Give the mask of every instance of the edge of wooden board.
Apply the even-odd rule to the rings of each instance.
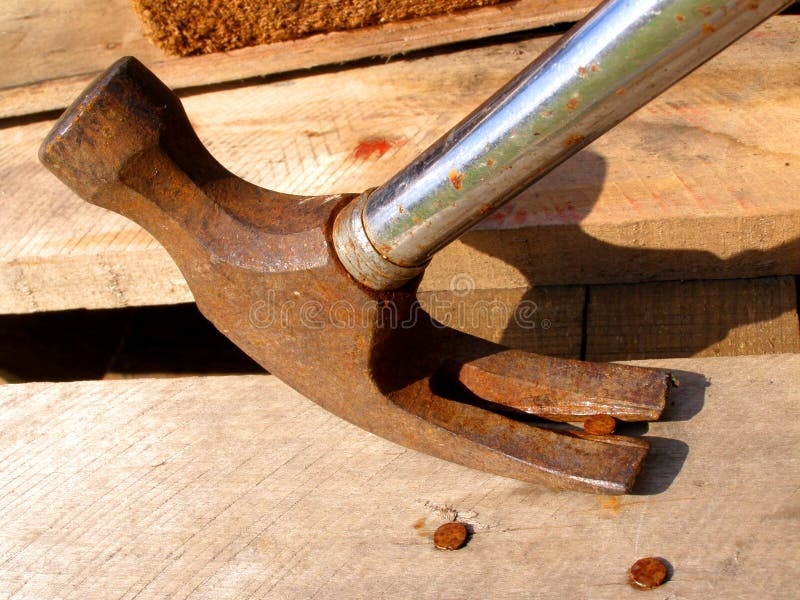
[[[630,284],[643,282],[642,278],[620,268],[620,264],[635,260],[639,269],[648,274],[647,281],[665,281],[748,278],[790,275],[800,272],[800,240],[788,248],[754,248],[751,252],[720,259],[713,250],[724,251],[725,241],[720,239],[712,248],[694,251],[625,248],[605,243],[575,226],[530,228],[502,231],[504,249],[518,249],[520,256],[500,257],[487,252],[485,244],[497,239],[498,232],[469,232],[438,254],[427,270],[420,286],[420,293],[451,289],[454,277],[469,280],[474,289],[481,290],[586,284]],[[161,246],[128,252],[107,252],[100,257],[93,255],[21,259],[0,266],[0,281],[4,290],[0,295],[0,315],[59,310],[115,308],[194,302],[192,293],[176,265]],[[778,227],[800,232],[800,216],[788,215],[783,218],[775,217],[767,224],[759,218],[728,219],[723,227],[756,241],[765,228]],[[689,244],[703,244],[705,232],[700,219],[686,220],[671,227],[652,225],[662,236],[675,238],[681,230],[687,234],[683,241]],[[693,262],[690,268],[664,267],[669,255],[673,263],[680,254]],[[620,234],[613,227],[594,231],[607,235]],[[569,264],[569,276],[565,277],[564,264]]]
[[[585,16],[596,3],[592,0],[518,0],[509,3],[461,11],[447,15],[402,21],[369,28],[316,35],[308,38],[195,57],[174,57],[151,62],[146,65],[175,90],[297,71],[376,57],[389,57],[451,44],[576,21]],[[69,105],[100,71],[60,78],[0,89],[0,119],[61,109]]]
[[[800,424],[792,416],[800,399],[796,382],[800,355],[643,361],[635,364],[670,369],[680,381],[661,420],[626,432],[647,438],[652,448],[633,495],[609,497],[551,490],[451,464],[401,447],[364,432],[325,411],[269,375],[0,386],[1,451],[7,465],[0,474],[0,509],[9,525],[0,539],[0,594],[44,599],[70,592],[70,597],[187,596],[206,598],[273,597],[379,597],[389,590],[398,597],[432,597],[642,598],[627,582],[627,568],[642,556],[662,556],[672,567],[671,576],[654,598],[790,598],[797,582],[791,564],[798,551],[798,496]],[[455,515],[474,530],[467,546],[455,552],[436,551],[431,540],[434,530]]]

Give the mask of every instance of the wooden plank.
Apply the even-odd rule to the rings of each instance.
[[[33,3],[13,2],[0,8],[0,28],[5,34],[0,40],[0,49],[8,60],[0,76],[0,118],[30,114],[63,108],[101,71],[119,57],[132,54],[137,56],[173,88],[185,88],[276,74],[374,57],[389,57],[419,50],[578,20],[596,4],[595,0],[518,0],[498,6],[459,12],[444,16],[416,19],[353,31],[316,35],[306,39],[254,47],[206,56],[183,58],[167,57],[145,39],[128,0],[67,0],[53,4],[38,0]]]
[[[795,141],[800,133],[800,82],[794,69],[800,16],[782,16],[769,21],[556,170],[436,257],[421,284],[424,291],[448,289],[454,273],[472,276],[478,289],[663,280],[773,276],[800,273],[800,168],[800,152]],[[262,85],[195,95],[185,99],[187,110],[205,143],[221,162],[245,178],[280,191],[306,194],[359,191],[382,183],[554,40],[546,38]],[[83,307],[94,308],[191,301],[191,294],[176,267],[157,243],[136,225],[77,199],[38,164],[34,153],[51,124],[40,122],[0,130],[0,178],[3,182],[0,216],[0,312],[25,312]]]
[[[620,285],[590,286],[587,320],[586,359],[601,361],[627,360],[660,356],[724,356],[771,353],[800,352],[800,329],[798,325],[797,291],[793,277],[743,280],[664,282]]]
[[[43,0],[12,0],[0,3],[0,54],[4,57],[3,68],[0,72],[0,89],[4,95],[11,88],[99,72],[119,57],[127,55],[141,56],[143,61],[152,62],[165,59],[166,55],[144,38],[141,25],[135,15],[129,0],[61,0],[54,2]]]
[[[394,445],[348,425],[267,376],[0,386],[0,456],[0,510],[4,525],[0,543],[0,593],[9,598],[259,598],[315,597],[496,598],[641,598],[625,584],[627,567],[643,555],[663,556],[675,569],[670,581],[655,594],[660,598],[795,598],[796,576],[790,565],[800,551],[800,462],[796,461],[800,422],[792,417],[800,400],[796,383],[800,354],[758,357],[687,359],[643,363],[685,372],[663,422],[648,425],[653,451],[635,495],[612,498],[546,489],[460,467]],[[475,530],[469,545],[455,553],[435,551],[431,542],[432,531],[454,511]]]
[[[419,295],[420,305],[434,318],[448,326],[510,347],[553,356],[572,358],[581,358],[586,286],[555,286],[549,287],[476,289],[471,278],[461,277],[450,286],[455,290],[422,291]]]

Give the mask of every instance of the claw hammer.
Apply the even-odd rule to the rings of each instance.
[[[558,359],[508,349],[421,318],[415,285],[432,255],[489,213],[791,1],[784,0],[610,0],[603,3],[533,63],[382,187],[359,194],[308,197],[288,196],[249,184],[223,168],[199,141],[175,95],[133,57],[119,60],[94,82],[61,117],[39,149],[42,162],[87,201],[121,213],[141,224],[165,246],[186,277],[201,311],[235,343],[274,375],[337,415],[392,441],[463,465],[558,488],[614,494],[630,492],[649,448],[646,440],[617,435],[596,436],[580,431],[558,431],[531,424],[528,414],[556,421],[574,421],[591,414],[607,414],[625,421],[658,420],[664,408],[668,385],[667,373],[650,369]]]

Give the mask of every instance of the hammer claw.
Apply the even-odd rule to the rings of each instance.
[[[646,421],[658,419],[665,406],[668,384],[668,374],[660,370],[610,364],[601,364],[559,359],[513,350],[509,350],[464,363],[458,370],[458,380],[479,397],[506,407],[556,421],[577,421],[596,414],[606,414],[623,421]]]
[[[404,409],[453,434],[451,445],[451,459],[477,468],[547,485],[557,488],[607,494],[622,494],[630,491],[641,468],[650,445],[644,440],[619,436],[590,436],[577,432],[551,430],[535,426],[471,403],[467,399],[446,398],[432,391],[440,386],[426,379],[390,396],[392,400]]]

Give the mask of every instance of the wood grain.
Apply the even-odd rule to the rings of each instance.
[[[479,289],[660,280],[770,276],[800,273],[800,168],[796,140],[800,132],[800,82],[794,69],[800,18],[786,15],[769,21],[539,182],[438,255],[425,274],[422,291],[448,289],[454,273],[467,273]],[[359,191],[382,183],[554,40],[545,38],[273,83],[199,94],[184,99],[187,110],[203,141],[221,162],[243,177],[279,191],[306,194]],[[79,200],[38,164],[35,150],[51,124],[40,122],[0,129],[0,313],[183,302],[192,300],[188,288],[164,250],[138,226]]]
[[[499,7],[488,7],[442,16],[417,19],[351,31],[317,35],[306,39],[260,46],[200,57],[182,58],[168,57],[146,41],[128,0],[66,0],[55,3],[35,0],[31,2],[14,1],[0,5],[0,28],[5,34],[0,40],[0,49],[7,60],[0,74],[0,118],[32,114],[66,107],[96,75],[121,56],[135,55],[152,69],[173,88],[179,89],[276,74],[374,57],[389,57],[419,50],[578,20],[596,4],[595,0],[517,0]]]
[[[420,292],[418,296],[421,306],[434,318],[452,328],[514,348],[547,355],[581,359],[583,334],[586,287],[574,285],[527,288],[514,288],[474,289],[461,292],[446,290]]]
[[[608,361],[655,357],[722,356],[771,353],[800,352],[800,329],[798,325],[797,293],[794,277],[707,281],[668,282],[597,286],[590,286],[586,330],[586,356],[587,360]]]
[[[645,361],[677,371],[682,381],[663,421],[651,424],[646,435],[654,447],[636,495],[614,498],[553,491],[439,461],[376,438],[332,416],[269,376],[13,385],[0,387],[0,452],[5,467],[0,471],[0,594],[10,598],[302,598],[411,598],[641,598],[626,583],[626,570],[636,559],[650,554],[666,558],[675,570],[669,582],[655,593],[660,598],[795,598],[793,560],[800,551],[800,465],[795,457],[800,438],[800,422],[790,417],[800,400],[796,384],[800,355]],[[454,512],[475,531],[468,545],[457,553],[435,551],[430,540],[433,530]]]
[[[0,54],[4,57],[3,68],[0,72],[0,89],[4,100],[8,89],[38,83],[46,83],[65,78],[99,72],[119,57],[134,54],[149,62],[166,59],[166,54],[145,39],[129,0],[59,0],[55,2],[43,0],[8,0],[0,4]]]

